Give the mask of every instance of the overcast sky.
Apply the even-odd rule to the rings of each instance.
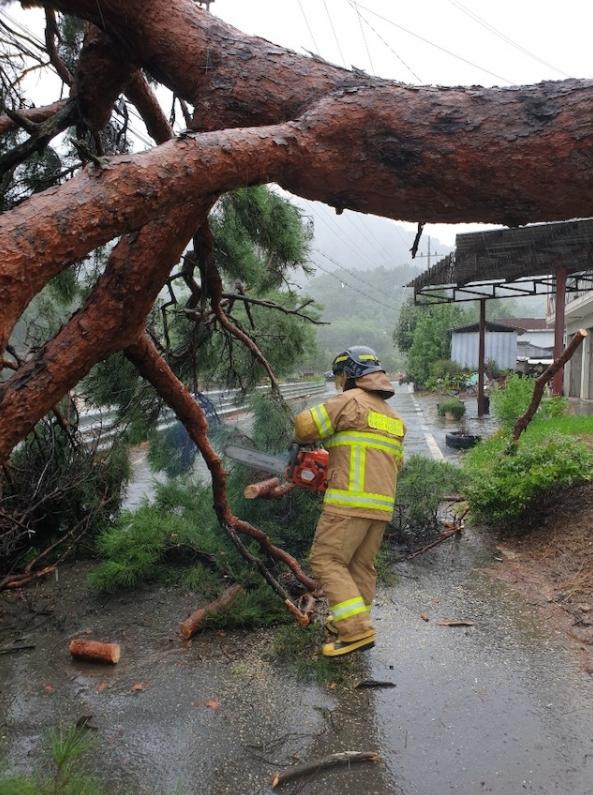
[[[587,0],[495,0],[414,0],[406,3],[389,0],[284,0],[213,0],[211,11],[245,32],[263,37],[299,52],[313,51],[338,64],[357,67],[382,77],[415,83],[450,85],[503,85],[529,83],[569,76],[583,78],[592,76],[591,33],[593,26],[593,4]],[[456,232],[479,228],[475,225],[450,225],[432,224],[424,232],[452,246]],[[9,13],[43,33],[38,10],[23,12],[16,2],[7,9]]]

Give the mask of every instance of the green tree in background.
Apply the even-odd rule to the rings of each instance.
[[[433,362],[450,358],[450,330],[468,321],[468,313],[456,304],[443,304],[428,307],[422,307],[419,312],[413,334],[412,343],[408,353],[408,374],[417,386],[423,386],[431,375],[431,366]]]

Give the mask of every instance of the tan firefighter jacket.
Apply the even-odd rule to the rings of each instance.
[[[296,439],[302,443],[320,440],[329,451],[328,486],[324,498],[324,510],[335,514],[387,521],[391,520],[394,509],[397,473],[403,461],[404,423],[384,399],[394,395],[392,385],[384,373],[376,372],[356,379],[356,387],[298,414],[294,420]]]

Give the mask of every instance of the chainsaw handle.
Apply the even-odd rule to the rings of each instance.
[[[287,470],[290,471],[293,469],[297,462],[300,449],[300,445],[296,442],[292,442],[289,447],[289,454]]]

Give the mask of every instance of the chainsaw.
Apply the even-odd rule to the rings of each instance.
[[[227,457],[237,462],[277,476],[284,477],[286,484],[281,485],[278,477],[276,485],[269,488],[282,488],[281,492],[273,493],[269,496],[279,496],[289,490],[287,486],[291,487],[298,486],[317,492],[324,492],[327,487],[327,475],[329,455],[327,450],[320,448],[305,448],[294,442],[290,447],[287,454],[275,456],[253,449],[230,445],[224,448],[224,452]],[[266,484],[273,481],[265,481]]]

